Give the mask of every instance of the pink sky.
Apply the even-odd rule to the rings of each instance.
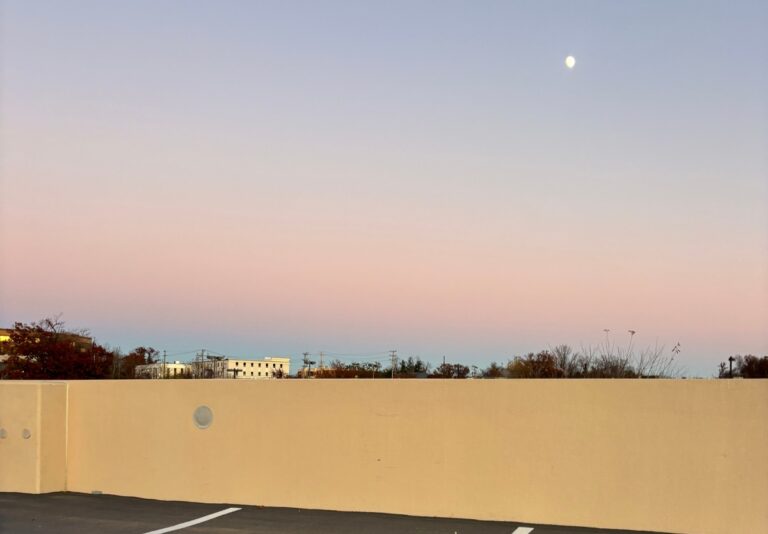
[[[618,344],[634,329],[638,345],[682,343],[681,359],[691,374],[709,376],[730,353],[768,353],[768,128],[766,121],[768,74],[754,67],[764,61],[766,8],[747,2],[739,9],[631,4],[555,14],[537,7],[491,3],[482,13],[437,5],[360,10],[341,4],[296,15],[278,4],[163,7],[140,3],[111,10],[87,3],[41,10],[22,2],[8,2],[3,22],[0,205],[0,323],[30,321],[61,312],[69,325],[90,328],[101,341],[127,349],[142,343],[171,351],[204,347],[240,356],[330,351],[349,353],[395,349],[434,361],[446,356],[479,365],[561,343],[579,346],[602,342],[607,327]],[[577,56],[577,68],[568,72],[561,63],[566,51]]]

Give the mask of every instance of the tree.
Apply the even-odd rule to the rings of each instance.
[[[419,376],[424,376],[429,370],[429,364],[422,361],[420,357],[412,358],[414,357],[410,357],[406,360],[401,360],[399,363],[399,367],[396,375],[400,378],[415,378]]]
[[[524,357],[516,357],[508,363],[507,369],[508,373],[511,378],[560,378],[564,376],[563,370],[558,368],[556,358],[547,351],[542,351],[536,354],[530,353]]]
[[[550,351],[554,358],[557,368],[561,370],[563,378],[580,378],[588,375],[592,362],[591,358],[579,352],[574,352],[572,348],[568,345],[563,344],[555,347]]]
[[[485,378],[500,378],[504,377],[505,371],[504,367],[496,362],[491,362],[488,368],[483,371],[482,376]]]
[[[667,354],[664,347],[657,344],[644,348],[638,352],[633,344],[636,330],[628,330],[629,338],[626,349],[612,342],[608,337],[608,330],[606,330],[606,342],[595,348],[589,347],[585,352],[585,357],[589,368],[585,376],[593,378],[669,378],[679,376],[682,372],[677,363],[676,358],[682,350],[679,341]]]
[[[768,356],[759,357],[752,355],[740,356],[742,355],[729,356],[729,363],[723,362],[719,363],[719,378],[731,378],[730,363],[734,363],[732,377],[751,378],[768,378]]]
[[[743,362],[740,367],[741,376],[745,378],[768,378],[768,355],[761,358],[753,355],[748,355],[744,357]]]
[[[382,369],[381,363],[377,361],[363,363],[357,362],[353,362],[346,364],[337,359],[331,362],[322,372],[318,372],[313,376],[316,378],[389,378],[391,375],[391,369]]]
[[[130,379],[135,378],[135,370],[138,365],[145,365],[155,363],[159,361],[159,351],[151,347],[145,347],[141,346],[132,350],[129,354],[122,356],[118,353],[116,354],[115,361],[116,370],[114,374],[114,378],[123,379]]]
[[[681,351],[679,342],[672,350],[670,356],[666,355],[663,346],[656,345],[644,349],[636,355],[632,352],[630,352],[635,373],[640,378],[648,378],[671,377],[680,374],[676,366],[675,357]]]
[[[54,379],[82,379],[109,378],[112,373],[114,353],[108,349],[95,343],[84,330],[68,331],[60,317],[46,318],[36,323],[26,324],[17,322],[11,331],[9,340],[4,348],[9,355],[0,378],[15,379],[35,379],[39,380]]]
[[[470,370],[467,366],[460,364],[443,363],[434,370],[427,378],[440,378],[465,379],[469,374]]]

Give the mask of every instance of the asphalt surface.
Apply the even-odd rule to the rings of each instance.
[[[341,512],[217,504],[204,504],[168,501],[157,501],[117,496],[64,493],[33,495],[0,492],[0,534],[50,533],[63,534],[142,534],[171,527],[222,511],[233,506],[241,509],[208,521],[174,531],[183,534],[244,534],[249,533],[300,534],[375,534],[404,533],[427,534],[561,534],[567,533],[637,534],[637,531],[609,530],[503,522],[479,521],[460,519],[416,517],[386,514]]]

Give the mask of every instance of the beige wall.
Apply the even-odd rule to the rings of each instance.
[[[0,491],[11,491],[35,493],[65,490],[66,468],[66,422],[67,388],[66,383],[0,382],[0,428],[5,431],[5,438],[0,440]],[[29,437],[23,437],[26,429]]]
[[[184,500],[476,518],[702,534],[730,532],[768,533],[768,381],[552,380],[396,380],[287,380],[275,381],[192,380],[186,381],[98,381],[69,383],[68,490]],[[192,412],[203,403],[214,411],[212,427],[201,431],[193,425]]]

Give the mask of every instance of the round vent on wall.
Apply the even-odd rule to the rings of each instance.
[[[213,414],[211,410],[208,406],[202,405],[195,409],[193,416],[193,420],[196,426],[200,429],[205,429],[209,427],[212,423],[213,418]]]

